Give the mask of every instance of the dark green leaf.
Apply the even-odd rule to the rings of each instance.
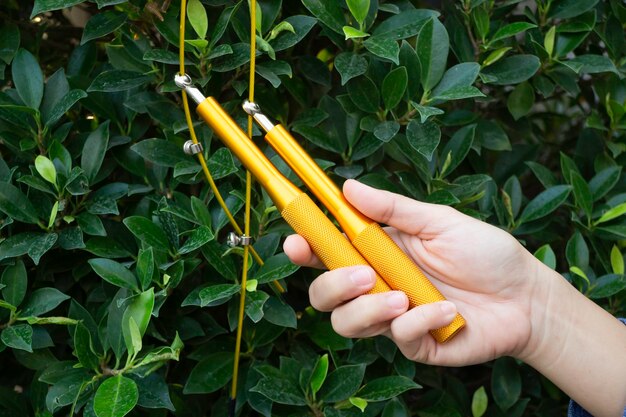
[[[541,65],[539,58],[533,55],[513,55],[515,56],[506,57],[487,67],[482,69],[481,76],[485,83],[489,83],[498,85],[517,84],[527,80],[535,74]]]
[[[610,297],[626,289],[626,280],[624,275],[613,274],[609,274],[598,278],[591,286],[586,295],[592,299],[598,299]]]
[[[17,187],[5,182],[0,182],[0,210],[8,216],[16,220],[26,223],[36,224],[39,222],[36,210],[28,199]]]
[[[214,239],[214,235],[208,227],[204,226],[199,227],[194,229],[182,247],[179,248],[178,253],[181,254],[185,254],[193,251],[200,248],[205,244],[210,241]]]
[[[148,83],[153,77],[137,72],[126,70],[110,70],[100,73],[93,81],[86,91],[91,92],[111,92],[124,91],[132,89]]]
[[[554,19],[567,19],[581,15],[591,9],[597,4],[598,0],[556,0],[551,4],[549,16]]]
[[[512,116],[517,120],[527,115],[533,107],[535,100],[534,89],[529,83],[523,82],[516,86],[507,99],[507,106]]]
[[[520,223],[536,220],[545,216],[553,212],[565,202],[571,191],[572,187],[567,185],[559,185],[550,188],[542,192],[533,199],[528,204],[524,209],[518,221]]]
[[[289,276],[298,270],[300,267],[292,263],[284,253],[280,253],[265,260],[264,263],[254,275],[253,278],[257,280],[261,284],[285,278]]]
[[[450,140],[442,150],[441,153],[443,161],[446,161],[450,154],[450,161],[442,169],[441,175],[445,175],[453,171],[458,167],[468,154],[472,146],[474,140],[476,129],[476,124],[471,124],[456,131]]]
[[[122,417],[129,413],[135,406],[138,400],[138,388],[134,381],[119,374],[107,379],[98,387],[94,397],[93,409],[98,417]]]
[[[537,27],[536,25],[528,22],[515,22],[506,25],[497,30],[495,34],[491,38],[488,42],[493,43],[506,38],[514,36],[527,30],[533,28]]]
[[[30,52],[25,49],[19,49],[15,55],[12,65],[12,75],[16,90],[23,101],[25,105],[33,109],[39,109],[43,97],[44,89],[44,83],[43,74],[39,65],[36,59]]]
[[[509,357],[504,357],[497,360],[494,364],[491,385],[491,390],[495,401],[502,411],[506,411],[517,402],[521,394],[522,382],[518,367],[514,360]]]
[[[28,254],[37,266],[42,256],[52,248],[58,239],[58,235],[55,233],[47,233],[39,235],[37,239],[33,240],[28,250]]]
[[[400,128],[400,124],[395,121],[388,121],[380,123],[376,126],[373,132],[376,138],[383,142],[388,142],[399,132]]]
[[[448,95],[450,90],[453,90],[459,87],[468,87],[472,85],[476,79],[480,70],[480,64],[471,62],[473,63],[464,63],[458,64],[448,69],[444,74],[441,80],[433,90],[431,95],[433,98],[441,96]]]
[[[374,113],[379,110],[380,102],[380,93],[374,82],[365,76],[360,76],[360,77],[352,79],[347,83],[347,90],[353,103],[360,109],[369,113]]]
[[[35,0],[33,9],[30,17],[31,19],[37,15],[44,12],[66,8],[70,7],[83,2],[85,0]]]
[[[368,66],[368,62],[362,55],[351,52],[342,52],[335,57],[334,64],[335,67],[341,76],[341,84],[344,85],[351,79],[364,74],[367,70]]]
[[[374,36],[387,38],[395,40],[408,39],[418,34],[423,26],[432,18],[438,17],[439,13],[433,10],[425,9],[409,9],[391,17],[380,23],[372,33]]]
[[[81,41],[81,45],[92,40],[105,36],[121,27],[126,22],[127,16],[126,14],[112,10],[106,10],[106,11],[96,14],[89,19],[84,29]]]
[[[28,352],[33,352],[32,346],[33,338],[33,330],[31,326],[27,324],[19,324],[10,326],[4,329],[0,335],[0,340],[7,346],[15,349],[24,350]]]
[[[174,167],[177,163],[189,161],[189,157],[184,153],[182,148],[171,142],[166,140],[153,138],[154,139],[145,139],[131,146],[131,149],[147,160],[158,165],[169,167]]]
[[[43,121],[47,126],[51,126],[55,123],[81,99],[87,97],[87,92],[86,94],[83,90],[75,89],[70,91],[60,99],[50,111],[48,114],[44,113]]]
[[[389,72],[385,77],[383,81],[382,88],[383,102],[385,105],[385,109],[391,110],[399,104],[405,94],[408,84],[408,74],[405,66],[401,66]]]
[[[345,19],[342,10],[337,2],[330,0],[303,0],[302,2],[305,6],[318,20],[331,29],[336,32],[343,35],[343,31],[342,29],[345,24]]]
[[[374,55],[379,57],[390,61],[398,65],[399,63],[399,56],[400,48],[398,42],[395,40],[384,37],[373,36],[364,41],[363,44],[368,51]]]
[[[592,213],[593,205],[593,199],[591,191],[589,186],[582,176],[576,172],[572,172],[571,177],[572,184],[574,197],[575,201],[577,207],[582,209],[588,218],[590,218]]]
[[[435,123],[430,121],[422,124],[416,120],[412,120],[407,127],[406,134],[410,145],[417,151],[430,161],[432,158],[435,150],[439,144],[441,136],[440,126]]]
[[[263,378],[250,390],[253,392],[257,392],[268,398],[276,403],[290,405],[299,406],[306,405],[306,400],[298,385],[294,384],[285,377],[272,377],[268,378]]]
[[[329,374],[319,393],[322,400],[326,403],[330,403],[343,401],[352,396],[358,391],[364,376],[365,368],[363,363],[358,365],[348,365],[339,367]]]
[[[358,391],[356,395],[360,398],[373,402],[387,400],[412,389],[419,389],[421,386],[408,378],[400,376],[389,376],[385,377],[379,378],[369,382]]]
[[[88,261],[95,272],[106,281],[116,286],[123,288],[127,288],[135,291],[139,290],[136,277],[133,273],[121,264],[110,259],[102,258],[95,258]]]
[[[81,159],[81,166],[90,184],[94,181],[102,165],[109,141],[109,121],[106,121],[95,130],[89,134],[84,144]]]
[[[444,73],[448,56],[449,44],[448,34],[442,23],[437,18],[431,18],[421,29],[418,36],[416,49],[421,68],[421,82],[424,90],[429,91],[440,81]]]
[[[25,296],[26,295],[28,282],[26,269],[24,264],[21,260],[17,260],[14,265],[10,265],[5,268],[0,279],[0,284],[5,285],[2,289],[2,296],[4,300],[15,307],[19,307]]]
[[[589,182],[589,187],[593,196],[593,201],[597,201],[606,195],[617,183],[621,175],[622,167],[617,165],[615,165],[604,169],[596,174]]]
[[[86,326],[80,322],[76,326],[74,332],[74,354],[78,359],[82,366],[87,369],[98,370],[100,366],[99,360],[93,349],[93,345],[90,333]]]
[[[52,287],[45,287],[33,291],[27,299],[22,308],[20,315],[22,317],[34,316],[36,317],[46,313],[54,309],[64,301],[70,298],[69,296]]]
[[[283,327],[297,328],[297,317],[293,308],[289,305],[281,301],[275,297],[270,297],[263,306],[263,318],[273,324]]]
[[[5,24],[0,30],[0,58],[6,65],[10,64],[17,51],[19,47],[20,41],[20,33],[18,27],[14,24]]]
[[[268,300],[269,296],[268,294],[262,291],[256,290],[257,291],[248,292],[246,297],[245,304],[245,312],[246,316],[250,318],[254,323],[257,323],[263,318],[264,310],[263,310],[265,302]]]
[[[481,120],[478,124],[476,132],[476,137],[480,142],[481,145],[486,148],[497,151],[502,151],[511,150],[511,145],[508,137],[506,133],[498,123],[490,120]]]
[[[217,352],[208,355],[193,368],[185,385],[183,392],[186,394],[192,394],[211,393],[217,391],[226,385],[232,376],[233,366],[233,352]]]
[[[240,285],[234,284],[219,284],[217,285],[213,285],[205,288],[200,291],[199,296],[202,307],[209,306],[213,306],[225,303],[227,301],[234,295],[238,293],[241,289]]]
[[[145,408],[158,409],[164,408],[173,411],[175,409],[170,397],[169,388],[163,377],[158,373],[154,372],[144,377],[134,374],[128,374],[129,378],[133,379],[137,385],[139,397],[138,400],[138,405]]]
[[[155,248],[159,250],[167,250],[169,247],[169,243],[166,235],[164,231],[150,220],[144,217],[138,216],[131,216],[124,219],[123,222],[126,226],[136,237],[147,245]]]

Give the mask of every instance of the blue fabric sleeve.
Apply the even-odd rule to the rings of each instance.
[[[579,405],[573,401],[571,401],[569,406],[568,413],[568,417],[593,417],[592,415],[585,410]],[[619,319],[622,323],[626,324],[626,319],[621,318]],[[625,408],[623,415],[623,417],[626,417],[626,410]]]

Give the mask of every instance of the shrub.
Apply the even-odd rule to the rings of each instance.
[[[181,151],[188,134],[177,87],[179,2],[144,0],[4,0],[0,8],[0,295],[0,415],[166,416],[228,416],[243,250],[224,245],[230,226],[194,159]],[[622,170],[626,156],[626,6],[618,0],[459,0],[428,6],[410,0],[259,0],[257,27],[258,55],[256,98],[266,112],[301,137],[304,145],[337,183],[348,177],[422,200],[448,205],[505,229],[590,298],[618,316],[626,312],[623,247],[626,240],[626,182]],[[458,370],[412,364],[384,337],[353,341],[334,334],[327,316],[309,308],[306,287],[318,272],[291,266],[281,249],[281,239],[290,231],[263,190],[253,188],[251,227],[255,248],[266,264],[251,262],[236,409],[237,415],[292,416],[552,416],[562,413],[568,399],[534,370],[509,358]],[[249,16],[246,1],[191,0],[187,33],[187,71],[206,94],[217,98],[243,127],[246,118],[239,106],[248,92]],[[196,127],[215,180],[236,218],[242,223],[245,180],[243,168],[201,122]],[[279,295],[268,282],[279,280],[289,291]],[[291,175],[275,156],[276,165]]]

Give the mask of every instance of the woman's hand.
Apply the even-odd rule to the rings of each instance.
[[[367,267],[349,267],[326,272],[318,277],[310,286],[310,299],[313,306],[322,311],[332,311],[332,324],[338,333],[347,337],[365,337],[381,334],[388,336],[397,344],[405,356],[419,362],[443,365],[464,365],[482,362],[504,355],[518,355],[528,345],[531,329],[531,303],[535,286],[537,260],[506,232],[447,207],[418,202],[396,194],[375,189],[354,181],[346,181],[343,191],[349,202],[371,219],[391,226],[386,230],[396,242],[415,262],[450,302],[441,302],[419,306],[407,311],[409,301],[404,294],[397,291],[380,294],[366,294],[374,285],[374,271]],[[321,266],[304,239],[294,234],[286,240],[284,247],[286,253],[294,263],[310,266]],[[468,322],[465,328],[445,344],[438,344],[427,331],[449,324],[458,309]]]

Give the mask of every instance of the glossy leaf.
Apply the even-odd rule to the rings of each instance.
[[[44,89],[44,83],[43,74],[39,65],[36,59],[30,52],[25,49],[19,49],[13,58],[12,69],[12,74],[16,89],[20,97],[25,105],[33,109],[39,109],[43,97]]]
[[[0,339],[5,345],[14,349],[24,350],[28,352],[33,352],[32,346],[33,330],[31,326],[27,324],[19,324],[6,327],[0,334]]]
[[[533,55],[516,55],[504,58],[489,66],[481,70],[481,76],[485,82],[497,85],[517,84],[527,80],[537,72],[541,64],[539,58]]]
[[[86,176],[90,183],[94,181],[102,165],[109,141],[109,122],[107,121],[99,126],[97,129],[90,133],[83,147],[83,152],[81,156],[81,166]]]
[[[150,220],[144,217],[138,216],[131,216],[124,219],[124,223],[129,230],[142,242],[159,250],[167,250],[169,243],[164,231]]]
[[[232,377],[233,365],[233,354],[230,352],[216,352],[208,355],[193,368],[190,374],[184,389],[184,393],[189,394],[211,393],[217,391],[226,385]]]
[[[20,315],[23,317],[32,316],[40,316],[52,310],[58,306],[64,301],[70,298],[69,296],[52,287],[45,287],[33,291],[22,306]]]
[[[382,86],[382,96],[385,107],[385,109],[390,110],[396,107],[402,99],[408,86],[408,74],[406,68],[401,66],[389,72],[384,78]]]
[[[339,367],[330,373],[327,378],[319,393],[322,400],[327,403],[340,402],[354,395],[358,390],[364,377],[365,369],[365,365],[345,365]]]
[[[524,209],[518,221],[519,223],[533,221],[546,216],[551,213],[564,203],[570,193],[572,188],[566,185],[559,185],[550,188],[542,192],[533,199],[528,204]]]
[[[448,34],[444,26],[437,19],[432,18],[422,27],[418,35],[416,49],[421,68],[421,82],[423,87],[426,91],[430,91],[441,79],[444,73],[448,55],[449,45],[449,39]]]
[[[3,286],[2,290],[2,298],[7,302],[15,307],[19,307],[23,300],[27,292],[28,281],[26,268],[23,261],[17,260],[14,265],[6,266],[0,278],[0,282]]]
[[[16,220],[26,223],[36,224],[39,222],[36,210],[28,199],[17,187],[5,182],[0,182],[0,211],[4,213],[8,216]]]
[[[368,401],[381,401],[390,399],[409,390],[422,388],[421,386],[408,378],[400,376],[389,376],[376,379],[369,382],[357,392],[357,396]]]
[[[495,403],[499,406],[501,410],[505,411],[515,404],[521,395],[522,383],[520,374],[517,366],[512,358],[506,357],[495,360],[491,384],[491,389]]]
[[[335,67],[341,76],[341,84],[344,85],[350,80],[363,74],[367,71],[368,66],[368,62],[362,55],[349,52],[342,52],[336,56],[334,63]]]
[[[435,150],[439,144],[441,136],[441,132],[439,126],[432,122],[420,123],[413,119],[407,127],[406,135],[410,145],[418,152],[424,156],[427,160],[431,160]]]
[[[94,396],[93,408],[97,417],[122,417],[128,414],[135,406],[138,400],[138,391],[137,386],[134,381],[119,374],[106,379],[99,387]]]
[[[126,70],[110,70],[101,73],[94,79],[89,87],[88,86],[87,92],[111,92],[126,91],[145,84],[151,80],[151,77],[137,72]]]
[[[101,13],[97,14],[90,18],[85,27],[81,41],[81,45],[86,43],[94,39],[97,39],[107,35],[113,32],[122,26],[126,22],[127,16],[126,14],[112,10],[108,10]]]
[[[106,281],[116,286],[123,288],[127,288],[135,291],[139,291],[137,279],[133,273],[121,264],[110,259],[102,258],[95,258],[88,261],[95,272]]]

